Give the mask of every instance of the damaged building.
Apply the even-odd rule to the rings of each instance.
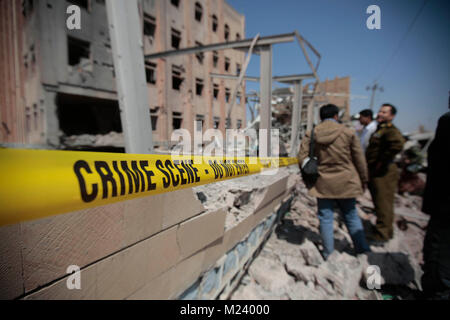
[[[123,152],[124,148],[119,104],[117,98],[115,73],[104,0],[67,1],[47,0],[2,1],[0,5],[1,32],[0,79],[1,127],[0,142],[7,144],[26,144],[45,148],[111,151]],[[226,118],[231,93],[235,85],[235,80],[211,79],[210,72],[234,75],[240,73],[245,55],[242,51],[224,50],[146,61],[145,65],[149,102],[148,119],[152,126],[154,146],[167,145],[174,129],[184,128],[193,133],[195,121],[202,121],[203,129],[218,128],[224,132],[226,127],[237,128],[246,123],[245,112],[245,99],[240,99],[243,93],[238,94],[231,120]],[[148,54],[221,42],[234,41],[245,38],[245,18],[223,0],[182,1],[178,0],[139,0],[144,54]],[[74,4],[81,8],[81,29],[70,30],[66,27],[67,7]]]

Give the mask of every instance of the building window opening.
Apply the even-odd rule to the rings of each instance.
[[[238,119],[237,122],[237,129],[241,129],[242,127],[242,120]]]
[[[160,107],[154,107],[156,108],[151,108],[150,111],[151,121],[152,131],[156,131],[157,129],[158,119],[158,115],[157,115],[159,108]]]
[[[217,84],[213,84],[213,94],[214,100],[217,100],[218,99],[219,91],[219,85]]]
[[[198,96],[202,96],[204,85],[203,80],[198,78],[196,78],[196,95]]]
[[[230,118],[226,118],[226,128],[229,129],[231,128],[231,119]]]
[[[181,32],[177,30],[172,28],[171,31],[171,44],[174,49],[178,49],[180,48],[181,38]]]
[[[225,71],[228,72],[230,68],[230,60],[229,58],[225,58]]]
[[[240,34],[238,33],[236,33],[236,39],[238,42],[241,38]]]
[[[202,19],[203,10],[201,4],[197,2],[195,4],[195,20],[199,21],[199,23]]]
[[[236,74],[239,75],[240,75],[241,71],[241,66],[238,62],[236,65]]]
[[[225,97],[226,103],[229,103],[230,97],[230,90],[229,88],[225,88]]]
[[[219,56],[217,51],[213,51],[213,67],[216,68],[218,66]]]
[[[156,64],[149,62],[145,62],[146,82],[152,84],[156,84]]]
[[[172,88],[179,91],[184,80],[184,79],[182,76],[182,70],[180,67],[172,65]]]
[[[228,41],[229,39],[230,30],[228,25],[226,24],[225,23],[224,36],[225,40]]]
[[[239,105],[241,104],[241,93],[237,93],[236,98],[236,104]]]
[[[197,54],[196,52],[196,57],[198,62],[201,64],[203,64],[204,57],[204,53],[202,52],[198,52]],[[195,44],[200,47],[204,45],[203,44],[197,41],[196,40]]]
[[[70,66],[75,66],[79,64],[84,60],[90,60],[91,54],[90,48],[90,44],[89,42],[74,38],[69,36],[68,39],[68,62]]]
[[[172,120],[173,130],[176,130],[181,128],[182,124],[182,114],[179,112],[173,112],[172,116]]]
[[[196,130],[199,132],[201,132],[204,126],[204,117],[205,119],[204,115],[196,115]]]
[[[178,9],[179,5],[180,0],[171,0],[171,4],[176,7],[177,7]]]
[[[212,15],[212,31],[215,32],[217,31],[218,27],[218,19],[216,15]]]
[[[213,121],[214,129],[218,129],[220,124],[220,118],[218,117],[214,117]]]
[[[89,1],[90,0],[71,0],[67,1],[69,2],[87,10],[88,9]]]
[[[144,35],[148,37],[150,37],[151,42],[152,42],[155,36],[156,28],[156,19],[153,17],[149,15],[144,13]]]

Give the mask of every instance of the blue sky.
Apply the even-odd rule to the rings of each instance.
[[[246,17],[246,37],[263,36],[292,32],[297,29],[322,55],[318,74],[321,79],[347,76],[351,76],[351,95],[366,96],[366,99],[356,98],[351,100],[351,110],[352,114],[369,106],[371,93],[365,90],[380,75],[379,84],[384,87],[384,92],[375,94],[375,110],[384,102],[389,102],[395,105],[399,110],[395,123],[404,132],[415,131],[419,125],[424,125],[427,130],[434,130],[439,116],[448,111],[450,84],[450,0],[429,0],[415,24],[390,64],[388,62],[423,3],[423,0],[392,0],[388,1],[340,0],[226,0],[230,5]],[[295,43],[275,45],[273,51],[273,75],[284,75],[310,72],[299,45]],[[377,4],[381,10],[381,30],[368,30],[365,22],[369,16],[365,11],[370,4]],[[247,75],[259,75],[259,58],[254,54],[247,70]],[[247,92],[258,86],[247,82]]]

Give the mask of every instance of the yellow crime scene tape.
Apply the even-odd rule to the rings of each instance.
[[[190,156],[153,155],[60,151],[8,149],[0,149],[0,226],[31,220],[112,203],[186,188],[258,173],[265,170],[297,164],[297,158],[237,158]]]

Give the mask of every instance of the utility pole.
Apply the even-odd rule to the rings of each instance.
[[[372,91],[370,106],[370,109],[373,110],[374,99],[375,97],[375,93],[378,89],[381,93],[382,92],[384,91],[383,87],[379,86],[376,81],[372,87],[368,86],[366,88],[367,91]]]

